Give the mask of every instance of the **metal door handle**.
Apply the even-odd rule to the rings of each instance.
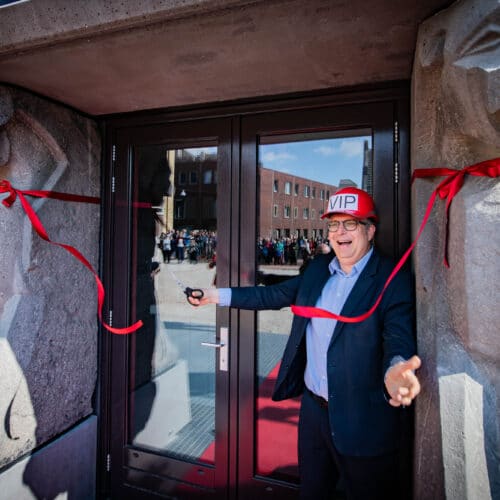
[[[220,342],[201,342],[202,347],[203,346],[211,347],[219,350],[219,370],[227,372],[228,370],[228,351],[229,335],[227,327],[220,327]]]
[[[221,348],[225,346],[227,344],[221,343],[223,342],[219,343],[205,342],[201,342],[201,345],[209,347],[217,348]]]

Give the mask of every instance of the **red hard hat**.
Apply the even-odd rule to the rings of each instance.
[[[354,187],[347,187],[339,190],[332,195],[328,202],[327,211],[320,217],[323,219],[333,214],[346,214],[351,215],[359,219],[371,219],[378,223],[378,218],[376,214],[375,207],[372,197],[365,191]]]

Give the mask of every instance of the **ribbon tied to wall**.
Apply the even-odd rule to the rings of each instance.
[[[418,178],[439,177],[445,177],[434,190],[429,199],[425,213],[415,239],[396,265],[387,279],[381,292],[370,309],[363,314],[355,317],[348,317],[336,314],[329,311],[311,306],[299,306],[294,304],[291,308],[293,313],[299,316],[310,318],[316,317],[332,319],[348,323],[355,323],[363,321],[373,314],[380,303],[387,288],[397,273],[405,263],[420,237],[427,223],[435,201],[438,196],[442,199],[446,199],[445,211],[446,225],[444,256],[444,265],[449,268],[448,254],[449,210],[453,199],[463,185],[466,175],[495,178],[500,176],[500,158],[495,158],[457,170],[446,168],[426,168],[413,170],[412,183]]]
[[[26,196],[55,199],[65,201],[100,204],[100,198],[65,193],[54,191],[30,190],[20,190],[13,187],[9,181],[5,180],[0,180],[0,194],[9,194],[2,201],[3,206],[10,208],[18,198],[35,231],[41,238],[49,243],[59,246],[68,252],[88,269],[93,275],[97,284],[98,304],[98,317],[105,329],[115,334],[128,334],[134,332],[142,326],[142,321],[138,321],[129,327],[121,328],[115,328],[105,322],[102,317],[102,309],[104,304],[105,292],[102,282],[90,262],[73,246],[62,243],[55,242],[50,239],[43,225],[30,204],[27,200]]]

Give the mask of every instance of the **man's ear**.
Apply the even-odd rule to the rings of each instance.
[[[369,224],[368,227],[368,238],[370,242],[373,242],[374,237],[376,230],[376,226],[373,224]]]

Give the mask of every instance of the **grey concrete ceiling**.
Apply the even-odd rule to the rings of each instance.
[[[0,81],[17,85],[57,100],[92,115],[106,114],[347,86],[410,78],[418,26],[422,21],[450,4],[449,0],[416,0],[408,1],[384,0],[270,0],[250,1],[236,0],[106,1],[46,0],[42,2],[29,1],[0,10]]]

